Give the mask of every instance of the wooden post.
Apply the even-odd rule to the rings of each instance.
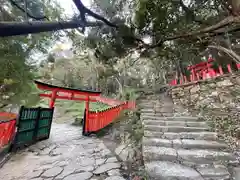
[[[57,93],[57,91],[53,90],[55,91],[52,91],[51,97],[49,105],[50,108],[53,108],[55,104],[56,97]]]
[[[87,98],[85,99],[87,99],[85,103],[86,114],[85,121],[85,131],[84,129],[85,133],[88,133],[88,128],[89,124],[88,120],[89,122],[89,96],[87,96]]]
[[[228,63],[227,68],[229,73],[232,73],[231,65],[229,64]]]
[[[223,72],[222,66],[219,66],[219,71],[220,75],[221,75],[225,74]]]

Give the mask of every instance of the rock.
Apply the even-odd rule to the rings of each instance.
[[[176,164],[171,162],[163,161],[154,161],[156,162],[145,163],[145,165],[146,171],[147,171],[151,178],[162,179],[167,179],[171,180],[175,179],[182,180],[203,180],[203,179],[199,173],[195,170],[191,168],[183,166],[184,165]]]
[[[233,180],[240,180],[240,167],[237,167],[233,169]]]
[[[104,164],[97,168],[93,173],[96,174],[100,174],[108,171],[113,169],[117,169],[120,168],[121,165],[118,163],[108,163]]]
[[[227,94],[223,93],[221,93],[220,95],[219,93],[219,98],[222,103],[225,102],[231,102],[235,99],[233,97]]]
[[[38,171],[34,171],[32,172],[27,174],[27,177],[30,179],[41,177],[39,176],[42,174],[43,170],[36,170]]]
[[[70,163],[67,161],[61,161],[57,163],[57,166],[61,166],[59,167],[67,165]]]
[[[105,179],[106,180],[125,180],[123,177],[119,176],[111,176]]]
[[[120,173],[119,169],[115,169],[111,170],[107,172],[109,176],[119,176],[120,174]]]
[[[218,96],[219,92],[218,94],[218,91],[213,91],[211,94],[211,96]]]
[[[63,170],[63,168],[59,167],[54,167],[50,169],[49,169],[42,174],[41,177],[45,178],[49,178],[54,177],[60,174]]]
[[[99,165],[101,165],[107,160],[103,159],[96,159],[95,165],[96,163],[97,167]]]
[[[236,80],[236,82],[239,86],[240,84],[240,77],[237,77]]]
[[[202,176],[202,177],[206,178],[210,178],[218,180],[218,179],[222,180],[220,179],[229,179],[230,177],[230,175],[227,169],[228,168],[223,167],[219,168],[212,167],[214,168],[207,167],[205,168],[197,168],[197,170]]]
[[[124,161],[132,160],[134,156],[134,150],[132,148],[128,147],[125,145],[122,145],[118,146],[115,150],[115,152],[123,162]]]
[[[75,172],[81,172],[85,171],[89,172],[94,170],[94,166],[81,166],[83,167],[78,167]]]
[[[198,96],[199,98],[199,94],[194,94],[190,96],[190,99],[194,101],[197,100]]]
[[[56,179],[62,179],[68,175],[72,174],[75,170],[75,168],[71,165],[64,167],[64,169],[61,174],[60,174],[54,179],[58,180]]]
[[[233,84],[229,79],[225,79],[225,80],[217,82],[216,85],[217,83],[217,87],[223,87],[232,86]]]
[[[194,86],[194,87],[190,89],[190,93],[193,94],[194,94],[200,90],[200,87],[201,86],[198,85]]]
[[[92,177],[93,174],[89,172],[84,172],[82,173],[72,174],[64,178],[64,180],[86,180]]]
[[[95,159],[93,158],[89,158],[85,156],[86,157],[82,157],[78,159],[78,164],[80,164],[82,166],[91,166],[95,164]]]
[[[106,162],[107,163],[119,162],[118,161],[116,157],[110,157],[112,158],[108,158]]]

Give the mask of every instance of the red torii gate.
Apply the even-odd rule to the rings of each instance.
[[[37,81],[35,81],[35,83],[39,89],[43,90],[50,91],[50,93],[42,93],[41,92],[40,97],[46,97],[50,99],[50,103],[49,104],[50,108],[54,108],[55,100],[58,99],[62,99],[80,101],[85,101],[86,105],[85,109],[82,134],[87,136],[88,135],[96,132],[112,123],[120,114],[123,110],[130,109],[134,109],[136,105],[135,106],[135,101],[130,101],[126,102],[114,100],[107,98],[100,97],[101,92],[77,89],[62,87],[52,85]],[[112,106],[108,108],[101,111],[90,111],[89,108],[89,102],[99,102],[103,102]]]
[[[89,102],[96,102],[97,100],[93,98],[96,97],[100,96],[101,92],[97,91],[81,90],[82,89],[69,88],[52,85],[38,81],[34,81],[38,88],[42,90],[50,91],[50,93],[39,93],[40,97],[45,97],[50,98],[49,107],[52,108],[54,107],[56,99],[74,100],[77,101],[85,101],[86,115],[87,116],[88,116],[89,108]]]

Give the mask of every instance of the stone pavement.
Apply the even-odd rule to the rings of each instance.
[[[81,135],[81,128],[72,126],[67,124],[53,124],[50,138],[47,140],[39,142],[13,155],[9,161],[0,169],[0,180],[28,180],[32,179],[37,180],[88,180],[124,180],[120,173],[121,171],[121,164],[111,152],[103,143],[102,141],[94,137],[85,137]]]
[[[224,143],[218,141],[217,133],[211,131],[211,130],[207,123],[203,119],[196,117],[176,115],[174,112],[174,105],[170,97],[162,95],[164,96],[154,96],[149,99],[142,100],[141,107],[141,118],[144,125],[143,150],[143,156],[145,169],[151,179],[162,180],[240,180],[239,172],[240,170],[240,163],[238,157],[229,151],[228,146]]]

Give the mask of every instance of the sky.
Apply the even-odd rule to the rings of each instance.
[[[74,11],[76,13],[78,13],[78,11],[75,5],[72,0],[57,0],[55,1],[59,2],[62,7],[65,11],[65,15],[66,15],[70,18],[74,15]],[[69,49],[73,46],[72,45],[71,41],[67,38],[62,38],[62,41],[64,42],[57,42],[56,45],[55,45],[50,49],[60,48],[65,49]],[[86,7],[90,8],[92,0],[82,0],[82,2]]]
[[[57,0],[60,4],[65,10],[65,13],[70,16],[74,14],[74,12],[78,11],[77,10],[72,0]],[[91,5],[91,0],[82,0],[82,2],[86,7],[90,7]]]

